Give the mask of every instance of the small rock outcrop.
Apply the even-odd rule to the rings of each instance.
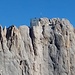
[[[39,18],[41,19],[37,19],[31,20],[31,25],[30,27],[23,25],[25,26],[20,26],[18,29],[17,27],[13,25],[8,28],[0,26],[0,75],[75,75],[75,30],[69,21],[66,19],[52,18],[54,19],[43,18]]]

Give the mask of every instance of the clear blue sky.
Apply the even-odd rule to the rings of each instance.
[[[6,26],[8,27],[9,26],[13,24],[17,26],[22,25],[29,25],[30,23],[30,19],[35,17],[39,18],[37,17],[41,17],[56,18],[54,17],[59,18],[57,17],[62,18],[66,18],[70,20],[70,21],[73,25],[75,28],[75,0],[0,0],[0,23],[3,27]]]

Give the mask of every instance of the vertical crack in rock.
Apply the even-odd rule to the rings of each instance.
[[[22,75],[30,75],[29,72],[29,66],[27,61],[26,60],[22,60],[21,59],[20,64],[22,67]]]
[[[29,34],[31,39],[34,52],[34,55],[38,55],[37,54],[35,47],[34,40],[35,38],[33,30],[33,27],[28,28],[30,29],[29,32],[30,30]]]
[[[16,42],[16,47],[18,42],[16,41],[18,36],[17,35],[16,36],[14,32],[15,32],[15,26],[13,25],[8,28],[7,28],[6,39],[7,39],[7,45],[10,51],[11,49],[12,44],[14,44],[14,41]],[[16,33],[17,33],[17,32]],[[15,39],[16,39],[16,40]]]

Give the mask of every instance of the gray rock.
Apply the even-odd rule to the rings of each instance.
[[[35,23],[33,19],[30,27],[23,25],[25,26],[21,26],[18,28],[15,26],[11,26],[8,28],[2,28],[2,26],[0,26],[0,75],[75,75],[75,42],[75,30],[68,20],[66,19],[52,18],[54,19],[43,18],[39,18],[41,19],[35,19]]]

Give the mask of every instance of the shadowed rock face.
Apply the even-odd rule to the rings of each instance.
[[[64,19],[55,18],[51,19],[45,18],[40,18],[36,26],[31,25],[31,27],[24,26],[20,26],[18,29],[16,26],[11,26],[8,28],[2,28],[0,25],[0,74],[3,75],[75,75],[75,31],[74,29],[68,20]]]

